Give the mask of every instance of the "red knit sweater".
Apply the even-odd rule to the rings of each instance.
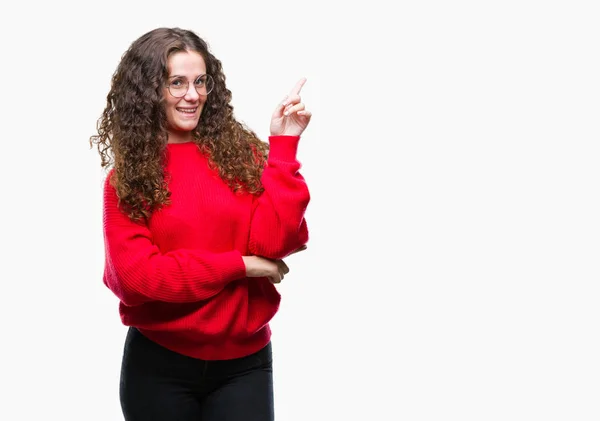
[[[168,144],[167,172],[171,174],[170,188],[172,204],[154,212],[147,224],[133,223],[120,208],[116,191],[109,181],[114,170],[110,171],[104,185],[104,201],[103,220],[105,247],[104,283],[120,299],[119,312],[124,325],[137,327],[145,336],[167,348],[188,356],[209,360],[238,358],[256,352],[269,342],[271,333],[268,323],[278,310],[280,299],[279,291],[265,278],[246,278],[242,255],[256,255],[271,258],[281,258],[308,242],[308,232],[304,214],[310,198],[305,180],[299,172],[300,164],[296,158],[299,136],[271,136],[269,158],[261,179],[265,190],[259,197],[246,194],[234,194],[215,171],[209,169],[207,159],[194,143]]]

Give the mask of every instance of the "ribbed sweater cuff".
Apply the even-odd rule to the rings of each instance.
[[[301,136],[281,135],[279,136],[269,136],[269,142],[270,146],[269,155],[269,160],[274,159],[272,160],[291,162],[296,161],[296,155],[299,142]]]
[[[246,268],[241,255],[240,251],[232,251],[230,252],[222,253],[219,260],[220,266],[220,270],[221,274],[224,279],[232,280],[243,279],[246,275]]]

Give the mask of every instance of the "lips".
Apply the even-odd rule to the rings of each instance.
[[[198,107],[188,108],[180,107],[176,107],[177,111],[187,114],[193,114],[197,111]]]

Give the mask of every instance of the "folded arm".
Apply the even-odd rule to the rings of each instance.
[[[163,254],[153,242],[151,233],[145,224],[133,222],[118,206],[118,200],[116,192],[109,182],[110,174],[105,183],[104,197],[103,221],[105,245],[105,266],[103,280],[107,287],[126,305],[137,305],[150,301],[159,301],[179,303],[205,300],[219,293],[229,282],[245,277],[246,270],[242,256],[238,251],[219,253],[212,253],[200,250],[180,249]]]

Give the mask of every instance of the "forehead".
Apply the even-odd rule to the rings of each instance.
[[[169,58],[167,65],[168,67],[169,75],[189,75],[194,76],[200,74],[206,73],[206,65],[203,58],[199,53],[191,51],[183,51],[172,54]]]

